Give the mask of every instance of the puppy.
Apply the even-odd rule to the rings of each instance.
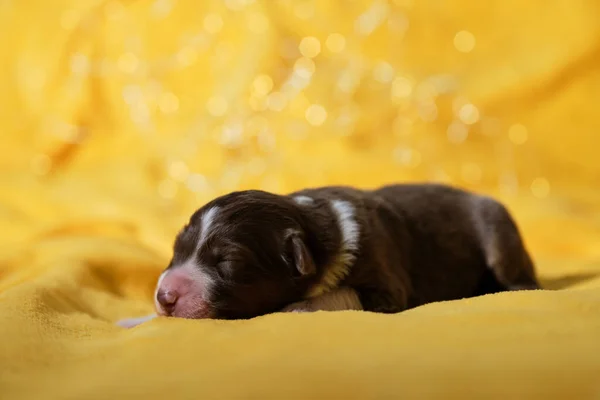
[[[308,189],[285,195],[278,195],[256,190],[235,192],[215,199],[194,213],[175,241],[173,258],[156,285],[155,302],[158,315],[188,318],[244,319],[279,311],[358,310],[386,313],[395,313],[431,302],[458,299],[502,291],[539,288],[532,261],[522,242],[518,228],[505,208],[493,199],[448,186],[433,184],[403,184],[386,186],[370,191],[346,187],[328,187]],[[121,326],[134,326],[152,317],[121,321]]]

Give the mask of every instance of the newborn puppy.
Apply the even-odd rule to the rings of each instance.
[[[191,318],[244,319],[278,311],[355,310],[394,313],[431,302],[457,299],[501,291],[539,288],[532,263],[513,220],[505,208],[493,199],[443,185],[431,184],[406,184],[387,186],[370,191],[344,187],[327,187],[303,190],[285,196],[259,191],[236,192],[217,198],[197,211],[176,238],[173,259],[158,281],[155,300],[158,315]],[[149,318],[121,321],[121,326],[133,326]]]

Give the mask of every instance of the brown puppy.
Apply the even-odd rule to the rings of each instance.
[[[500,291],[538,288],[533,264],[523,244],[518,229],[506,209],[493,199],[438,184],[407,184],[386,186],[369,192],[348,187],[327,187],[304,190],[283,196],[260,191],[241,191],[222,196],[207,204],[195,213],[176,239],[173,258],[157,284],[155,303],[159,315],[192,318],[242,319],[279,311],[349,310],[354,309],[388,313],[394,313],[431,302],[464,298]],[[121,321],[121,326],[133,326],[150,318]]]

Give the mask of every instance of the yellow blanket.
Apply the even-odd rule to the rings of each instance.
[[[392,0],[139,0],[5,0],[0,2],[0,24],[3,32],[0,71],[0,399],[195,399],[540,398],[600,399],[600,164],[598,153],[600,86],[600,3],[595,0],[548,1],[544,0],[436,1]],[[293,315],[276,314],[242,322],[157,319],[129,331],[115,327],[114,320],[151,312],[154,281],[169,260],[172,238],[193,210],[212,197],[235,189],[255,187],[282,193],[301,187],[335,183],[372,187],[386,182],[439,180],[495,195],[507,204],[518,220],[546,290],[503,294],[429,305],[394,316],[352,312]]]

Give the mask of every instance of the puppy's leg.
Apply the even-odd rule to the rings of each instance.
[[[325,311],[361,310],[363,309],[356,291],[350,288],[339,288],[316,297],[291,304],[286,307],[281,311],[286,312],[302,312]]]
[[[531,290],[540,288],[535,272],[534,265],[524,245],[519,231],[514,221],[504,206],[494,200],[487,198],[482,198],[477,211],[477,215],[475,220],[481,242],[488,266],[500,284],[509,290]]]
[[[124,319],[117,322],[116,324],[121,327],[126,328],[131,328],[141,324],[152,319],[156,317],[156,313],[148,316],[135,318]]]

